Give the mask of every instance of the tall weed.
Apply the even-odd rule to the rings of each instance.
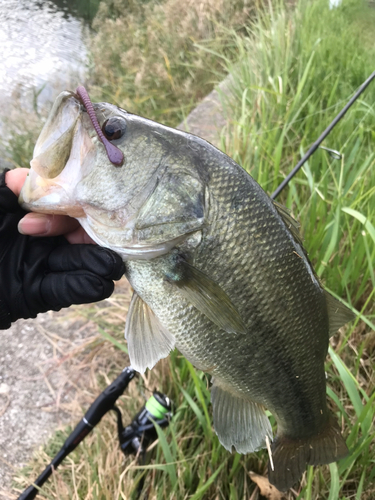
[[[327,366],[329,395],[332,401],[332,407],[342,421],[344,434],[351,449],[351,456],[328,469],[320,476],[309,471],[298,498],[372,498],[374,494],[373,480],[374,440],[374,366],[375,282],[374,278],[375,242],[375,83],[373,83],[353,106],[324,142],[324,146],[340,151],[342,158],[334,160],[326,150],[317,150],[281,195],[280,201],[293,210],[295,216],[300,220],[307,250],[324,285],[357,313],[357,319],[353,325],[334,337],[330,351],[332,360]],[[228,126],[222,135],[222,148],[252,174],[267,192],[271,193],[328,125],[358,87],[375,70],[375,46],[369,33],[375,31],[375,11],[365,2],[347,0],[337,9],[329,10],[327,2],[301,0],[290,10],[279,2],[269,3],[270,10],[261,14],[249,27],[249,37],[235,37],[241,60],[229,68],[232,74],[232,96],[227,104]]]
[[[281,6],[272,7],[249,27],[249,37],[236,37],[241,62],[230,68],[233,74],[233,98],[228,116],[230,123],[223,135],[222,145],[226,152],[251,173],[267,192],[272,192],[344,105],[354,91],[375,68],[375,45],[369,42],[367,30],[370,26],[375,27],[375,11],[364,2],[346,1],[339,9],[329,10],[327,2],[321,0],[313,2],[300,1],[293,12]],[[335,160],[325,150],[318,150],[282,194],[281,199],[300,218],[307,248],[321,278],[339,294],[347,292],[352,304],[360,308],[363,296],[369,293],[373,284],[375,195],[375,83],[365,92],[325,141],[324,145],[341,152],[343,160]]]

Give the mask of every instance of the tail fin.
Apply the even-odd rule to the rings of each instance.
[[[325,428],[318,434],[305,439],[294,439],[284,436],[277,437],[272,447],[272,453],[274,468],[272,471],[269,463],[269,480],[279,491],[284,491],[293,486],[301,476],[305,469],[307,464],[312,465],[327,464],[343,458],[348,455],[348,449],[336,423],[333,418],[330,417]]]

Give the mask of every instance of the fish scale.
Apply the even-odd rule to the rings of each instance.
[[[296,223],[284,208],[275,205],[257,183],[235,162],[202,139],[134,115],[105,102],[91,106],[87,95],[84,103],[90,110],[90,121],[76,94],[65,92],[58,97],[37,143],[30,173],[21,194],[21,203],[29,210],[75,216],[94,241],[119,253],[126,263],[126,276],[135,290],[129,309],[125,330],[132,366],[142,372],[152,367],[175,347],[196,367],[213,375],[211,396],[215,430],[223,447],[247,454],[266,446],[266,438],[272,439],[272,430],[264,409],[271,410],[277,422],[277,435],[272,445],[274,470],[269,470],[269,480],[280,489],[286,489],[297,481],[308,464],[329,463],[346,456],[347,448],[334,419],[327,410],[324,364],[330,335],[353,316],[322,288],[303,248]],[[107,123],[111,123],[111,134],[118,123],[115,144],[123,161],[112,164],[104,146],[93,132],[93,123],[105,136]]]
[[[275,367],[275,380],[282,378],[278,361],[278,346],[285,341],[273,332],[267,340],[269,347],[264,353],[265,359],[259,359],[255,362],[250,347],[238,369],[238,344],[246,346],[255,344],[260,351],[264,340],[264,329],[256,323],[272,316],[280,320],[280,314],[284,319],[283,337],[285,330],[294,332],[293,341],[299,353],[312,350],[306,342],[306,335],[319,335],[319,321],[310,313],[311,321],[298,324],[300,310],[296,310],[296,318],[292,317],[293,322],[285,318],[284,295],[290,288],[290,298],[296,308],[296,298],[308,294],[310,301],[310,308],[314,309],[314,304],[323,294],[310,279],[306,281],[306,294],[299,281],[294,287],[290,283],[291,277],[308,264],[292,252],[299,250],[290,237],[281,241],[279,232],[288,232],[275,210],[265,211],[266,203],[257,203],[255,198],[255,203],[244,203],[244,199],[239,199],[239,208],[236,213],[233,208],[233,201],[243,185],[232,173],[226,176],[209,172],[214,184],[209,186],[216,210],[210,213],[207,235],[213,249],[205,245],[205,236],[194,254],[194,265],[213,278],[228,294],[248,326],[248,333],[241,338],[226,336],[225,341],[226,359],[221,363],[223,346],[214,341],[220,333],[215,326],[204,321],[200,324],[191,324],[181,320],[181,315],[176,312],[177,321],[169,314],[165,317],[164,308],[171,312],[187,307],[170,285],[165,290],[155,289],[152,297],[144,295],[139,286],[139,279],[130,274],[129,279],[137,293],[147,302],[164,324],[176,337],[176,345],[185,356],[202,366],[216,366],[211,372],[213,376],[229,380],[240,393],[245,393],[258,402],[272,408],[278,405],[273,401],[273,383],[270,388],[271,397],[267,397],[267,390],[259,377],[259,372],[269,365],[269,355]],[[322,403],[322,397],[316,397],[319,380],[310,370],[310,364],[304,361],[294,367],[301,379],[306,379],[305,390],[312,392],[308,400],[318,403],[315,411],[320,419],[322,406],[326,417],[326,405]],[[264,286],[266,275],[282,290],[282,296],[271,299]],[[239,248],[245,249],[247,255],[234,258],[231,249],[233,240]],[[206,333],[205,343],[210,344],[210,354],[202,357],[203,346],[201,339],[202,332]],[[260,264],[257,256],[273,250],[272,258]],[[328,334],[319,361],[322,366],[328,346]],[[149,290],[149,283],[156,283],[156,276],[143,277]],[[249,236],[244,228],[252,227],[251,233],[259,231],[258,238]],[[242,272],[236,281],[234,272],[240,263]],[[268,268],[273,261],[282,262],[282,267]],[[324,333],[328,330],[327,316],[320,330]],[[292,421],[289,434],[296,432],[296,422]],[[252,276],[255,286],[247,283],[246,276]],[[290,376],[288,372],[286,379],[281,385],[287,388]],[[256,293],[257,284],[262,283],[262,294]],[[159,264],[153,260],[148,266],[157,269]],[[207,162],[206,169],[215,167],[215,162]],[[233,367],[231,377],[228,379],[228,365]],[[304,429],[304,422],[298,422],[298,430]],[[130,262],[130,271],[138,265],[134,262]],[[195,313],[199,318],[199,311],[189,311],[189,317]],[[220,236],[210,240],[211,232]],[[159,279],[163,281],[163,262]],[[228,204],[231,208],[230,213],[233,217],[228,218]],[[161,305],[157,297],[164,297]],[[281,411],[277,414],[285,421]],[[247,365],[247,370],[243,372],[243,365]],[[234,234],[242,236],[235,240]],[[291,410],[286,407],[286,415]],[[188,344],[184,339],[189,336]],[[262,311],[254,315],[255,310]],[[291,256],[287,261],[285,255]],[[168,295],[169,301],[164,303]],[[316,326],[311,328],[313,321]],[[295,399],[291,393],[290,399]]]

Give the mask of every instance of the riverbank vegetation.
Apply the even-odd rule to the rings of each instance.
[[[92,100],[111,102],[133,113],[150,118],[171,126],[177,126],[200,100],[212,90],[213,86],[225,77],[227,69],[223,55],[228,60],[236,60],[236,50],[232,33],[244,33],[244,27],[255,11],[254,0],[188,0],[184,2],[177,0],[148,1],[130,0],[103,0],[98,4],[96,0],[89,10],[82,0],[75,6],[80,16],[90,19],[91,13],[98,11],[91,23],[91,36],[87,42],[92,56],[87,85]],[[10,166],[28,168],[34,145],[47,114],[49,106],[38,109],[36,104],[31,112],[14,113],[9,119],[9,143],[3,146]]]
[[[166,125],[177,126],[199,101],[212,90],[213,85],[221,80],[226,75],[226,67],[224,57],[234,60],[236,56],[236,48],[233,42],[233,32],[242,33],[254,9],[254,1],[246,0],[187,0],[183,2],[179,0],[148,1],[126,0],[106,0],[100,4],[99,11],[93,23],[93,27],[97,32],[91,43],[93,66],[91,91],[95,99],[114,103],[133,113],[160,121]]]
[[[96,98],[117,103],[132,111],[175,125],[198,99],[210,90],[212,82],[228,71],[232,74],[232,93],[222,97],[228,124],[221,137],[222,148],[254,176],[267,192],[271,193],[375,67],[375,54],[372,34],[375,27],[375,11],[364,1],[344,0],[340,7],[331,11],[326,0],[302,0],[292,5],[274,2],[250,20],[250,7],[243,1],[238,12],[246,12],[246,31],[241,25],[241,18],[232,10],[233,2],[129,2],[110,0],[102,3],[94,24],[97,34],[93,41],[93,62],[96,68],[91,88]],[[326,150],[318,150],[284,192],[280,199],[301,222],[306,248],[324,285],[355,312],[356,319],[332,338],[326,366],[329,406],[337,417],[351,454],[340,462],[315,468],[309,467],[299,483],[284,496],[288,499],[369,500],[375,498],[375,392],[375,306],[375,227],[375,87],[373,83],[326,140],[324,146],[339,151],[343,158],[334,160]],[[54,479],[44,485],[40,499],[136,499],[138,486],[144,481],[141,499],[261,499],[259,491],[250,478],[250,471],[264,474],[268,458],[266,451],[244,456],[228,453],[219,443],[212,426],[209,382],[205,374],[196,370],[176,351],[170,356],[133,384],[120,406],[128,423],[155,387],[164,392],[176,403],[173,421],[150,452],[148,464],[140,466],[134,458],[124,459],[117,443],[115,417],[108,416],[58,470]],[[129,302],[129,292],[115,294],[104,306],[77,307],[74,312],[98,324],[99,335],[89,348],[97,351],[90,357],[96,395],[127,364],[126,345],[123,339],[124,320]],[[44,468],[70,431],[59,432],[47,447],[37,453],[32,463],[17,475],[17,488],[24,486]],[[209,9],[207,19],[201,20],[199,14],[202,4]],[[192,25],[205,34],[198,40],[190,30]],[[187,28],[182,23],[186,15],[195,21]]]

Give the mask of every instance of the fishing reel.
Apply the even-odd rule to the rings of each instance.
[[[164,428],[168,426],[172,417],[172,404],[169,398],[165,395],[155,390],[153,394],[127,427],[124,428],[120,411],[115,405],[113,408],[117,414],[118,434],[121,449],[125,455],[135,454],[138,455],[144,455],[150,444],[157,439],[157,433],[155,425]]]
[[[172,403],[170,399],[156,390],[143,407],[136,415],[128,426],[123,426],[121,413],[115,402],[121,396],[136,373],[131,367],[127,367],[97,398],[62,446],[51,462],[30,487],[25,490],[18,498],[18,500],[33,500],[38,493],[38,487],[42,486],[67,455],[71,453],[78,445],[94,428],[108,411],[115,410],[117,418],[118,435],[121,449],[125,455],[135,454],[144,458],[148,447],[157,437],[156,425],[164,428],[168,426],[172,417]]]

